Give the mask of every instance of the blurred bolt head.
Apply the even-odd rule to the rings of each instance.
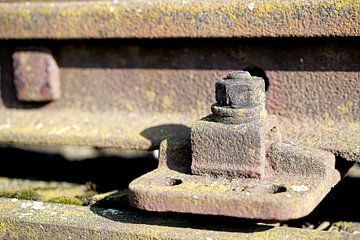
[[[12,55],[13,60],[14,80],[18,100],[22,101],[39,102],[45,102],[59,99],[61,94],[60,84],[59,69],[57,64],[50,51],[46,49],[40,48],[38,49],[29,47],[29,48],[18,50]]]

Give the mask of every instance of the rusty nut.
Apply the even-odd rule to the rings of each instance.
[[[230,73],[227,77],[220,80],[216,82],[215,86],[216,96],[217,105],[226,107],[227,106],[233,108],[242,108],[255,107],[263,104],[265,97],[265,83],[263,79],[258,77],[252,77],[248,72],[244,71]]]

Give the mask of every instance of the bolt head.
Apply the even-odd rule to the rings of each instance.
[[[252,77],[248,72],[242,71],[240,72],[234,72],[230,73],[227,77],[216,82],[215,88],[216,94],[216,100],[218,105],[223,106],[228,106],[234,108],[240,108],[255,107],[264,104],[265,98],[265,84],[263,79],[258,77]]]
[[[50,51],[45,49],[39,49],[29,48],[17,51],[12,56],[13,60],[14,80],[18,100],[23,101],[28,101],[45,102],[59,99],[61,94],[59,72],[58,66]]]

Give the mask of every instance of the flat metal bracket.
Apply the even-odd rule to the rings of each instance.
[[[299,169],[292,169],[292,174],[277,175],[264,180],[254,179],[242,179],[216,178],[209,176],[190,175],[188,166],[191,161],[189,157],[190,149],[190,143],[179,144],[173,145],[166,140],[161,144],[159,168],[135,180],[129,185],[130,191],[130,203],[135,207],[149,211],[168,212],[177,212],[203,214],[220,215],[269,220],[286,220],[299,218],[308,215],[319,203],[340,179],[340,175],[334,167],[335,159],[332,154],[320,151],[307,149],[306,153],[314,156],[309,159],[298,164]],[[311,175],[305,176],[301,168],[313,169]],[[288,148],[296,148],[289,144]],[[318,172],[314,171],[319,165]]]

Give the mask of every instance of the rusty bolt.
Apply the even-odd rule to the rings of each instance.
[[[252,77],[249,72],[243,71],[236,71],[228,74],[227,77],[216,82],[215,86],[216,104],[212,105],[211,109],[218,121],[225,123],[232,123],[236,124],[254,121],[266,118],[265,101],[265,83],[263,79],[258,77]]]
[[[227,77],[217,81],[215,86],[216,92],[216,100],[218,105],[223,106],[228,106],[232,108],[254,107],[262,104],[263,99],[264,98],[260,97],[265,95],[265,84],[263,79],[255,77],[251,77],[250,73],[245,71],[238,71],[234,72],[231,72]]]
[[[216,97],[217,103],[211,106],[212,114],[202,119],[193,124],[191,131],[192,163],[191,168],[192,174],[203,175],[223,175],[232,177],[263,178],[266,167],[266,152],[271,143],[279,138],[278,134],[271,134],[270,131],[276,127],[276,121],[272,118],[267,118],[265,106],[265,84],[263,79],[251,76],[248,72],[241,71],[230,73],[227,77],[216,82]]]
[[[37,101],[35,102],[51,101],[60,98],[61,93],[60,88],[59,71],[58,66],[50,51],[42,49],[41,50],[31,48],[15,52],[12,56],[13,60],[14,78],[14,82],[18,100],[23,101]]]

